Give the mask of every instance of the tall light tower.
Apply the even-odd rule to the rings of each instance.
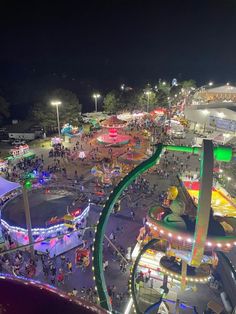
[[[92,95],[94,96],[93,97],[95,102],[95,112],[97,112],[97,102],[99,97],[100,99],[100,94],[96,93]]]
[[[28,180],[23,184],[22,189],[23,199],[24,205],[24,209],[26,222],[28,234],[29,244],[31,244],[30,247],[30,250],[31,258],[34,259],[34,245],[32,245],[33,242],[34,244],[34,240],[32,232],[31,216],[30,211],[28,196],[28,189],[31,189],[32,185],[32,183]]]
[[[145,91],[145,95],[147,95],[147,112],[149,112],[150,96],[151,92],[152,91]]]
[[[57,116],[58,131],[58,135],[60,138],[60,127],[59,112],[59,104],[60,106],[62,102],[58,100],[54,100],[56,101],[51,101],[51,105],[56,106]]]

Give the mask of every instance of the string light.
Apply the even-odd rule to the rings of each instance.
[[[207,282],[211,278],[210,276],[198,278],[195,278],[186,276],[186,281],[195,282]],[[181,280],[182,278],[182,276],[172,272],[168,271],[162,267],[160,267],[160,271],[169,276],[172,278],[175,278]]]

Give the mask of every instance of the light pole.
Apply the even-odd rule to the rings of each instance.
[[[227,177],[228,184],[227,185],[227,189],[229,189],[229,182],[230,182],[232,178],[231,177]]]
[[[93,97],[95,101],[95,112],[97,112],[97,103],[98,99],[100,96],[100,94],[93,94]]]
[[[34,240],[32,233],[31,217],[30,212],[29,202],[28,198],[28,194],[27,189],[31,188],[31,184],[30,181],[26,181],[22,187],[22,191],[23,197],[24,207],[26,222],[28,234],[29,244],[31,244],[35,241]],[[30,245],[30,250],[31,258],[34,259],[34,245]]]
[[[58,131],[59,139],[60,137],[60,128],[59,113],[59,108],[58,108],[60,104],[61,106],[61,101],[57,101],[59,100],[55,101],[51,101],[51,105],[56,106],[57,116]]]
[[[149,108],[150,98],[151,91],[147,91],[146,90],[145,95],[147,95],[147,112],[149,112]]]

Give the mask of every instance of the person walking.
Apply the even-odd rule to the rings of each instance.
[[[64,284],[64,274],[62,270],[63,269],[60,269],[58,274],[57,279],[58,285],[60,285]]]
[[[75,288],[73,288],[72,293],[73,296],[76,297],[78,293],[78,290]]]
[[[72,273],[72,263],[68,258],[67,262],[67,266],[68,272]]]
[[[55,276],[56,276],[56,269],[55,265],[52,264],[50,270],[52,275]]]
[[[44,263],[43,266],[43,272],[45,277],[47,278],[49,274],[49,270],[47,265]]]
[[[63,253],[60,257],[61,261],[61,266],[64,270],[65,262],[66,258],[64,254]]]
[[[130,215],[131,213],[131,217],[134,222],[135,219],[135,214],[133,210],[131,210]]]
[[[55,285],[55,275],[51,275],[50,278],[52,286],[53,285]]]

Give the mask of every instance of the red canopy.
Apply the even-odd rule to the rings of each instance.
[[[120,128],[124,126],[127,122],[119,119],[118,120],[117,116],[111,116],[111,117],[105,120],[101,123],[102,127],[113,128]]]

